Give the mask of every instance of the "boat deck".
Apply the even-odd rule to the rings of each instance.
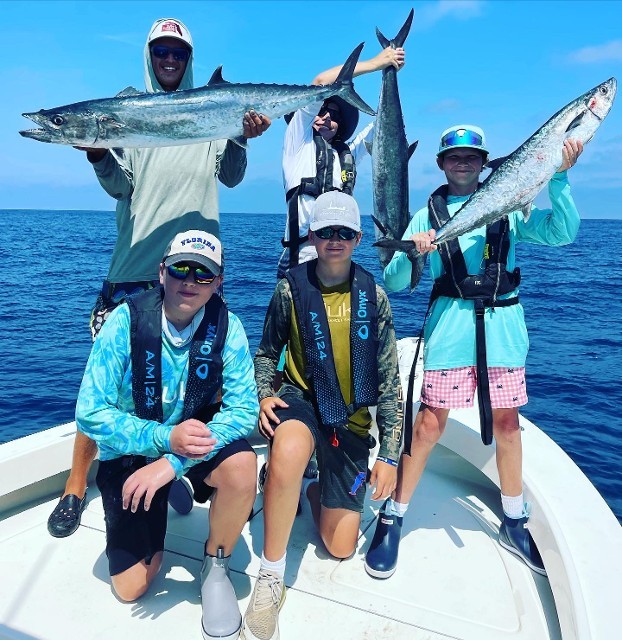
[[[559,638],[560,634],[548,580],[533,573],[495,542],[499,526],[498,490],[483,474],[441,445],[435,451],[418,490],[416,502],[405,516],[399,566],[393,578],[383,581],[372,579],[364,571],[363,560],[374,530],[378,504],[367,499],[357,551],[351,559],[340,561],[328,556],[315,529],[307,502],[296,520],[289,545],[286,576],[287,598],[280,617],[282,639],[383,638],[416,640],[446,638],[485,640]],[[119,640],[150,637],[201,638],[200,623],[199,575],[203,544],[208,532],[208,506],[198,505],[185,517],[170,510],[163,569],[150,590],[138,603],[122,604],[112,594],[104,550],[105,533],[102,503],[96,487],[92,485],[80,529],[70,538],[54,539],[47,534],[46,521],[57,499],[48,500],[0,521],[0,637],[22,639],[113,638]],[[231,575],[243,614],[259,567],[263,533],[262,496],[258,495],[253,513],[231,558]],[[261,464],[266,447],[256,446]]]

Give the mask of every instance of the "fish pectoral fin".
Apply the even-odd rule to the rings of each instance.
[[[373,152],[373,144],[372,142],[364,141],[364,145],[369,155],[371,156]]]
[[[495,171],[502,164],[507,160],[509,156],[504,156],[494,159],[490,160],[485,164],[485,168],[488,168],[492,170],[490,171]]]
[[[384,236],[388,236],[388,230],[384,224],[382,223],[372,214],[371,216],[373,221],[376,226]]]
[[[419,254],[415,257],[410,254],[407,254],[411,263],[410,293],[411,291],[411,294],[418,284],[420,280],[423,273],[427,258],[427,254]]]
[[[411,157],[415,151],[418,145],[418,140],[409,145],[408,149],[408,153],[407,155],[409,161]]]
[[[527,222],[531,215],[532,205],[531,201],[521,208],[524,218],[524,222]]]
[[[572,122],[567,126],[566,132],[568,132],[577,127],[580,125],[586,112],[587,111],[584,111],[574,118]]]
[[[219,65],[215,70],[209,80],[206,86],[210,86],[218,84],[232,84],[223,79],[222,72],[222,65]]]
[[[139,95],[141,95],[145,92],[141,92],[135,88],[131,86],[128,86],[116,95],[115,97],[119,98],[124,97],[129,97]]]
[[[242,148],[246,150],[248,147],[247,140],[248,139],[241,135],[228,139],[232,142],[236,144]]]

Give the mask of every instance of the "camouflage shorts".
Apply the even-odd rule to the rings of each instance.
[[[105,280],[102,289],[98,296],[94,307],[91,314],[90,325],[93,342],[112,311],[124,301],[127,296],[133,294],[150,289],[159,284],[158,281],[154,281],[123,283],[111,283]]]

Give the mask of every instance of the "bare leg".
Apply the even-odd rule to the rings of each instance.
[[[163,556],[163,552],[157,552],[153,557],[149,565],[144,560],[122,572],[111,577],[112,585],[116,594],[122,601],[129,602],[134,601],[141,597],[147,590],[159,571],[161,566]]]
[[[351,556],[355,550],[360,528],[361,513],[345,509],[338,509],[322,507],[321,510],[319,531],[323,541],[330,554],[337,558],[347,558]]]
[[[413,439],[410,456],[402,454],[399,465],[397,486],[392,497],[396,502],[405,503],[409,502],[421,478],[431,452],[445,429],[449,410],[436,408],[421,404],[414,423],[413,432]]]
[[[83,499],[87,486],[87,478],[90,467],[97,453],[97,447],[96,443],[78,430],[74,443],[72,462],[72,466],[65,487],[63,497],[69,494],[73,494]]]
[[[225,557],[230,555],[247,520],[256,495],[257,462],[255,454],[249,451],[244,451],[236,454],[223,461],[206,479],[206,483],[216,489],[211,501],[209,516],[210,520],[210,531],[208,540],[206,544],[206,550],[209,555],[216,556],[219,547],[223,547]]]
[[[267,477],[264,493],[264,554],[267,560],[276,562],[284,556],[296,513],[304,470],[314,450],[315,443],[311,433],[304,423],[296,420],[288,420],[279,425],[273,438],[270,456],[270,470]]]
[[[522,492],[522,445],[521,434],[518,419],[518,408],[510,408],[506,409],[493,409],[493,429],[496,445],[496,459],[499,475],[502,495],[510,496],[519,496]]]

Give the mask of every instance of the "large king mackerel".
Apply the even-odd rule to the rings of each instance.
[[[587,144],[611,109],[617,88],[616,80],[612,77],[574,100],[555,114],[551,119],[510,155],[489,163],[493,171],[450,220],[441,227],[436,234],[435,244],[449,241],[469,231],[491,223],[514,211],[522,210],[526,219],[529,215],[533,200],[561,165],[563,144],[566,139],[573,139]],[[420,257],[411,241],[384,239],[374,244],[388,249],[406,252],[413,265],[411,280],[411,289],[415,287],[420,276]]]
[[[387,237],[400,239],[406,229],[409,221],[408,174],[408,161],[416,147],[417,142],[409,147],[407,142],[399,94],[396,68],[391,65],[383,70],[381,90],[374,132],[372,151],[372,173],[374,216],[376,227],[376,238]],[[402,47],[409,33],[414,13],[412,8],[406,20],[395,38],[389,41],[377,28],[376,33],[381,46],[395,48]],[[383,268],[387,265],[394,252],[378,246],[379,259]]]
[[[243,114],[252,109],[273,119],[332,96],[339,96],[360,110],[371,115],[375,113],[355,92],[352,81],[353,72],[363,46],[362,42],[348,58],[334,83],[322,86],[234,83],[223,81],[220,66],[215,72],[207,85],[200,88],[164,93],[142,93],[132,88],[125,89],[117,97],[80,102],[53,109],[23,114],[42,128],[19,132],[22,136],[45,142],[95,148],[176,146],[221,139],[233,139],[242,135]]]

